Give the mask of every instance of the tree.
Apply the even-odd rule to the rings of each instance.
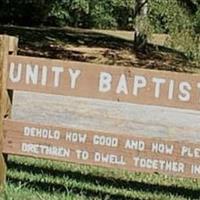
[[[136,0],[135,4],[134,5],[134,13],[133,17],[135,20],[135,29],[134,40],[135,48],[140,49],[138,50],[145,49],[147,42],[147,36],[140,27],[141,27],[141,23],[142,23],[146,20],[148,11],[148,0]]]

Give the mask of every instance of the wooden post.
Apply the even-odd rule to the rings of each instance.
[[[12,105],[14,92],[13,90],[7,90],[6,95],[5,93],[6,97],[5,96],[6,100],[6,104],[5,108],[6,110],[4,112],[4,118],[11,118]],[[15,55],[17,54],[18,46],[18,38],[10,36],[9,37],[9,50],[8,48],[9,52],[8,51],[9,55]],[[4,154],[4,159],[7,164],[8,159],[8,155],[6,154]]]
[[[3,148],[3,140],[4,136],[3,129],[3,124],[2,122],[5,117],[10,117],[11,112],[12,96],[14,94],[10,91],[9,93],[6,89],[7,73],[7,66],[8,56],[9,52],[13,52],[16,53],[16,48],[17,42],[18,40],[13,37],[11,37],[4,35],[0,35],[0,190],[2,189],[4,184],[5,184],[6,178],[6,165],[3,153],[2,154]]]
[[[18,40],[19,42],[18,38],[14,37],[9,37],[9,55],[15,55],[17,54],[18,46]],[[8,118],[11,118],[11,112],[13,97],[13,90],[8,90],[7,94],[8,96],[7,101],[8,99],[9,104],[8,105],[6,115],[7,113]]]

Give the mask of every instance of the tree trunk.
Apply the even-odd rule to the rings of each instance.
[[[136,4],[134,10],[134,16],[136,20],[135,28],[134,39],[134,44],[136,49],[140,50],[145,49],[145,47],[147,43],[147,35],[140,30],[140,23],[143,23],[140,21],[138,22],[137,18],[139,18],[141,20],[147,17],[148,9],[148,0],[136,0]]]
[[[139,15],[140,16],[147,16],[148,8],[148,0],[136,0],[135,8],[134,9],[135,13],[135,17]]]

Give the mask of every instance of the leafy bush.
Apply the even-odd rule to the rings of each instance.
[[[149,2],[149,16],[151,23],[154,27],[155,32],[170,33],[168,34],[173,33],[181,31],[183,29],[187,29],[191,27],[192,26],[191,21],[191,17],[192,16],[188,15],[187,11],[180,6],[177,1],[173,0],[162,1],[158,0],[152,0],[150,1]]]
[[[170,47],[182,52],[185,53],[185,54],[189,59],[194,60],[199,62],[200,60],[200,36],[195,34],[192,29],[187,29],[189,30],[183,30],[179,32],[173,33],[171,35],[170,40],[165,44],[168,45]]]
[[[166,43],[166,45],[177,50],[182,52],[190,59],[196,60],[200,60],[200,37],[198,34],[200,30],[200,9],[195,13],[191,14],[185,6],[181,5],[179,1],[171,0],[164,1],[156,0],[151,0],[149,6],[150,8],[148,16],[150,20],[150,24],[154,27],[154,32],[160,33],[165,33],[169,34],[171,39]]]
[[[114,9],[112,5],[112,2],[106,1],[98,1],[91,9],[90,18],[91,26],[96,28],[105,29],[109,28],[109,29],[118,27],[117,26],[117,22],[112,13]]]

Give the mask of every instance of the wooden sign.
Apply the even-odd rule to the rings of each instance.
[[[200,178],[200,141],[189,142],[183,140],[167,139],[151,137],[144,137],[133,132],[132,134],[122,133],[111,133],[88,130],[73,129],[68,127],[60,127],[30,123],[10,120],[10,119],[3,120],[3,131],[4,135],[3,144],[3,153],[58,160],[114,168],[125,169],[130,171],[149,172],[151,173],[156,172],[184,177]],[[8,73],[6,89],[11,90],[18,90],[69,96],[81,97],[124,102],[189,109],[200,110],[200,75],[190,74],[184,74],[168,72],[148,70],[125,67],[108,66],[86,63],[66,61],[10,55],[8,58],[8,68],[3,69]]]
[[[159,138],[151,138],[138,136],[134,134],[113,134],[100,132],[96,131],[82,130],[29,123],[8,120],[4,120],[4,129],[6,136],[4,143],[4,153],[13,154],[36,157],[37,158],[45,158],[63,161],[67,161],[84,164],[89,164],[93,165],[113,168],[126,169],[130,171],[155,172],[186,177],[191,177],[200,178],[200,143],[190,143],[186,141],[163,140]]]
[[[138,69],[134,68],[111,66],[98,65],[94,64],[46,59],[40,58],[16,56],[9,56],[9,67],[8,72],[9,74],[7,86],[8,89],[38,92],[61,95],[95,98],[107,100],[120,101],[133,103],[182,108],[200,110],[200,75],[186,74],[158,71]]]

